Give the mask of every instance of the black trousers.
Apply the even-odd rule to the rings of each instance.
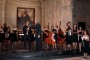
[[[36,51],[41,51],[42,49],[42,43],[41,38],[38,38],[38,36],[36,36]]]
[[[26,45],[27,41],[28,43],[29,50],[31,48],[30,44],[31,46],[31,37],[28,35],[24,35],[24,47],[26,50]]]

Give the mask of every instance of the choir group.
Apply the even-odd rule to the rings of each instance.
[[[42,31],[41,28],[41,24],[40,26],[39,21],[35,21],[35,27],[31,27],[29,24],[28,20],[23,27],[22,29],[20,28],[16,28],[15,26],[11,29],[12,28],[8,27],[6,23],[2,26],[0,28],[0,35],[1,49],[3,48],[3,44],[6,44],[6,49],[8,45],[7,46],[8,41],[11,45],[11,47],[15,47],[13,46],[19,41],[23,42],[23,45],[26,50],[27,48],[27,43],[28,45],[28,49],[31,50],[33,49],[31,48],[34,44],[35,48],[36,46],[35,50],[38,51],[46,49],[49,50],[51,47],[52,51],[54,49],[58,49],[66,51],[74,50],[74,52],[82,52],[84,53],[84,57],[87,57],[87,53],[89,48],[89,35],[87,31],[83,29],[81,28],[83,27],[77,27],[77,25],[73,25],[73,29],[71,26],[71,22],[69,22],[67,23],[65,28],[65,32],[62,31],[61,26],[61,22],[59,26],[51,26],[51,28],[49,27],[49,23],[47,27],[46,25]]]

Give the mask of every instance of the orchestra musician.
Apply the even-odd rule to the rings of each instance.
[[[23,47],[24,36],[23,31],[19,26],[17,30],[17,34],[18,46],[19,44],[18,48],[23,48],[22,45]]]
[[[17,43],[16,44],[17,40],[17,28],[14,26],[16,25],[14,25],[10,34],[10,37],[11,47],[15,47]]]
[[[27,29],[28,39],[28,43],[29,47],[28,45],[29,49],[30,51],[31,49],[31,44],[32,40],[34,37],[34,35],[32,35],[32,31],[30,25]]]
[[[38,19],[35,20],[35,24],[36,36],[35,34],[36,38],[36,51],[38,51],[42,50],[42,46],[41,35],[41,26]]]
[[[89,51],[89,43],[90,39],[89,41],[89,35],[87,31],[85,30],[83,33],[83,34],[82,38],[81,36],[82,40],[83,52],[84,58],[87,58],[87,54]]]
[[[24,40],[24,47],[26,50],[26,44],[28,40],[28,46],[30,51],[30,44],[31,36],[30,36],[32,31],[31,30],[30,26],[29,25],[29,21],[27,21],[24,26],[23,28]]]
[[[35,34],[35,29],[31,28],[31,35],[30,33],[31,39],[30,43],[31,45],[31,50],[35,50],[36,45],[35,36],[36,32]]]
[[[57,45],[58,41],[58,26],[56,25],[54,29],[54,35],[55,33],[54,37]]]
[[[82,49],[82,38],[81,37],[83,36],[83,32],[82,27],[79,27],[78,34],[78,38],[79,48],[79,52],[83,52],[81,51]]]
[[[17,36],[19,41],[22,40],[24,40],[24,36],[23,31],[20,27],[16,30],[18,30],[18,36]]]
[[[72,39],[73,49],[75,53],[77,50],[78,37],[78,32],[77,25],[75,23],[73,26],[73,38],[72,36],[73,40]]]
[[[49,25],[45,26],[44,27],[44,28],[42,32],[43,37],[42,41],[43,39],[43,44],[41,45],[43,45],[42,49],[47,50],[48,46],[45,40],[46,40],[47,37],[48,39],[49,29]]]
[[[7,31],[3,34],[5,34],[4,41],[4,46],[6,50],[10,49],[10,35],[11,31],[10,27],[7,27]],[[8,47],[8,48],[7,49],[7,47]]]
[[[3,28],[4,33],[6,33],[8,29],[8,28],[6,23],[4,23],[2,28]]]
[[[14,25],[12,30],[13,30],[14,33],[18,32],[17,31],[17,29],[15,25]]]
[[[0,46],[1,50],[3,46],[2,44],[4,39],[4,32],[1,25],[0,26]]]
[[[51,31],[46,31],[47,39],[46,37],[45,41],[47,45],[47,49],[49,45],[52,45],[53,50],[55,47],[56,49],[56,44],[55,35],[55,31],[56,31],[52,25],[51,27]]]
[[[4,39],[4,32],[2,28],[2,26],[0,26],[0,42],[2,43]]]
[[[66,28],[66,48],[67,50],[71,50],[72,49],[71,44],[72,46],[72,33],[71,22],[68,22]]]
[[[48,27],[44,26],[43,35],[43,39],[44,43],[46,38],[47,38],[49,30],[48,31]]]

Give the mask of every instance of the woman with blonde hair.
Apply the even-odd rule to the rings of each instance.
[[[89,47],[89,35],[86,30],[83,32],[82,40],[83,52],[84,58],[88,57],[87,56],[88,51]]]

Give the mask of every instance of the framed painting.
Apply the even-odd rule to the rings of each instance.
[[[17,10],[17,28],[21,28],[22,29],[26,22],[29,21],[31,27],[35,26],[34,25],[35,15],[35,8],[26,8],[18,7]]]

